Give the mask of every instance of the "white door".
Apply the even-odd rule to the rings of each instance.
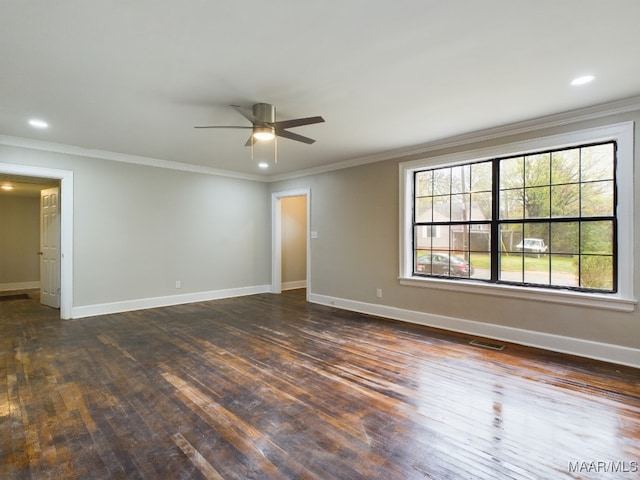
[[[40,281],[41,285],[40,294],[40,298],[41,304],[56,308],[60,308],[60,229],[59,200],[59,186],[41,191],[40,222]]]

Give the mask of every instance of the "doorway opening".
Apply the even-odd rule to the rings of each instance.
[[[72,227],[73,213],[73,172],[69,171],[40,167],[0,163],[0,174],[6,178],[13,176],[54,180],[58,181],[60,191],[59,216],[60,222],[59,245],[59,257],[60,319],[72,319],[73,297],[73,231]]]
[[[272,193],[272,279],[271,292],[279,294],[282,290],[306,287],[306,295],[308,300],[310,288],[310,189],[304,189]]]

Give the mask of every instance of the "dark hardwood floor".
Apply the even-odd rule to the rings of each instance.
[[[503,479],[640,478],[640,374],[639,370],[512,345],[499,352],[469,345],[469,337],[305,303],[303,290],[277,295],[267,294],[68,321],[59,321],[57,311],[39,305],[35,300],[0,301],[0,479],[203,479]]]

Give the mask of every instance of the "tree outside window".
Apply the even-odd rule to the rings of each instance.
[[[499,283],[610,292],[616,291],[616,212],[615,180],[616,142],[611,142],[531,153],[454,166],[421,170],[414,172],[414,274],[430,276],[459,277]],[[438,269],[426,268],[424,262],[435,253],[446,254],[451,268]],[[419,228],[440,231],[439,237],[418,235]],[[456,271],[453,265],[462,262],[466,263],[468,268]]]

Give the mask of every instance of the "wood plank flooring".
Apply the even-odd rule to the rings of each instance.
[[[58,320],[58,313],[31,300],[0,301],[0,479],[515,479],[640,478],[640,371],[634,369],[511,345],[498,352],[468,345],[469,337],[305,303],[303,290],[275,295],[267,294],[68,321]]]

